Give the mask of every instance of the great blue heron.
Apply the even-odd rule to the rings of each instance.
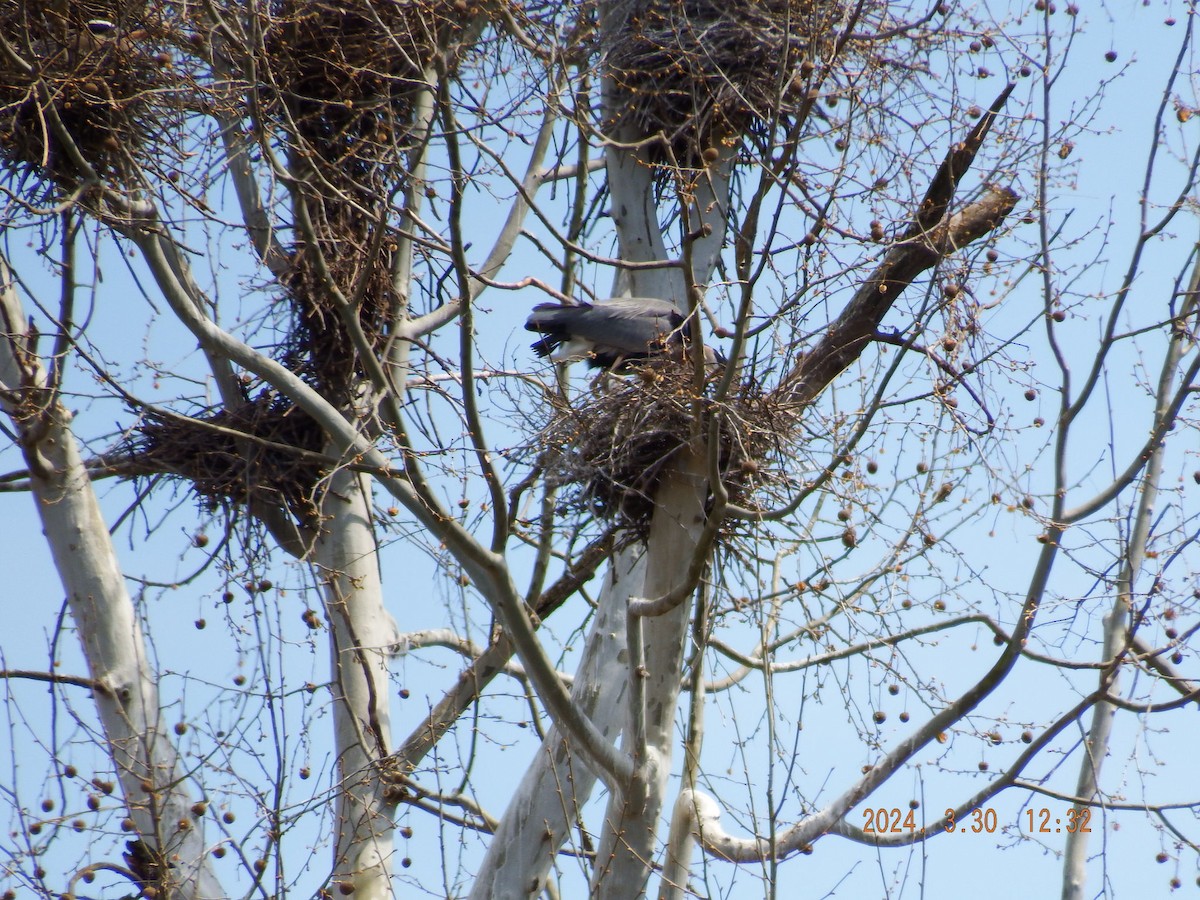
[[[671,301],[655,298],[621,297],[574,305],[559,303],[543,303],[534,308],[525,325],[526,329],[542,335],[531,345],[536,355],[560,362],[586,359],[590,368],[615,368],[681,347],[689,334],[684,316]],[[706,361],[713,362],[724,361],[706,346]]]

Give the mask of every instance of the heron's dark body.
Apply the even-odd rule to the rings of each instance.
[[[524,327],[542,336],[531,346],[537,355],[559,361],[586,359],[591,368],[607,368],[644,359],[665,349],[668,344],[681,344],[686,334],[683,316],[671,301],[653,298],[614,298],[577,305],[546,303],[535,306]]]

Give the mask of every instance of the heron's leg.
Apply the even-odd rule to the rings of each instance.
[[[625,357],[621,356],[616,359],[611,366],[605,368],[592,380],[591,389],[594,393],[598,393],[609,383],[609,379],[619,377],[616,375],[625,361]]]

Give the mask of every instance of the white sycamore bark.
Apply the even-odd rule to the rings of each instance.
[[[580,760],[558,728],[552,726],[509,804],[508,810],[491,841],[470,895],[473,900],[514,900],[539,895],[545,887],[547,874],[557,852],[581,818],[581,810],[596,783],[596,774]],[[572,702],[595,723],[605,738],[614,741],[623,721],[618,705],[627,701],[628,677],[625,608],[631,595],[641,590],[645,577],[644,555],[628,549],[613,558],[599,599],[597,611],[571,691]]]
[[[0,260],[0,403],[18,430],[30,468],[32,492],[91,675],[98,687],[94,695],[108,745],[137,837],[167,861],[170,896],[176,900],[218,900],[228,895],[217,881],[205,843],[202,813],[194,814],[176,749],[168,736],[160,708],[155,675],[148,661],[140,623],[126,586],[108,530],[70,428],[71,416],[48,386],[36,356],[8,265]]]
[[[1101,670],[1102,685],[1110,695],[1117,693],[1119,682],[1119,658],[1130,651],[1132,637],[1128,626],[1135,582],[1145,558],[1163,468],[1166,441],[1160,441],[1154,447],[1142,478],[1141,493],[1131,535],[1116,587],[1116,598],[1104,622],[1103,662],[1117,668]],[[1081,763],[1075,796],[1089,801],[1098,794],[1101,769],[1109,750],[1113,723],[1117,709],[1113,704],[1101,701],[1095,705]],[[1178,327],[1173,330],[1170,344],[1160,375],[1156,396],[1155,427],[1172,416],[1178,368],[1184,353],[1193,347],[1192,335],[1185,329]],[[1086,892],[1087,852],[1089,833],[1075,828],[1067,834],[1063,863],[1063,900],[1084,900]],[[1178,317],[1179,322],[1189,321],[1200,300],[1200,265],[1199,261],[1193,270]],[[1099,816],[1093,816],[1092,831],[1098,831]]]
[[[622,796],[610,795],[590,887],[594,896],[615,898],[638,897],[645,891],[656,849],[657,833],[662,818],[675,741],[674,719],[678,706],[682,660],[692,605],[689,598],[661,615],[630,622],[631,661],[625,676],[633,686],[622,747],[632,757],[637,772]],[[709,492],[704,448],[694,445],[666,471],[655,498],[656,504],[647,550],[646,579],[641,596],[649,601],[673,592],[684,582],[695,557],[706,519],[705,506]],[[653,172],[634,152],[610,146],[608,156],[613,219],[619,234],[622,259],[639,262],[667,258],[654,198]],[[717,264],[726,231],[732,150],[718,147],[720,157],[695,181],[694,198],[684,212],[685,230],[695,236],[688,247],[692,280],[703,288]],[[671,298],[687,313],[688,281],[680,267],[629,271],[626,280],[633,295]],[[703,333],[704,321],[698,313],[691,326],[694,335]],[[689,861],[677,860],[677,870],[685,870]]]
[[[316,546],[316,560],[325,580],[325,611],[330,630],[331,666],[335,736],[341,790],[337,792],[337,834],[333,880],[343,892],[353,887],[353,897],[376,900],[395,896],[391,884],[394,824],[391,817],[395,804],[386,800],[387,786],[381,779],[378,764],[390,751],[391,738],[388,663],[391,649],[399,639],[398,627],[384,605],[371,518],[370,478],[343,468],[331,476],[322,506],[322,532]]]
[[[633,683],[622,747],[634,760],[637,769],[623,796],[610,796],[592,879],[592,894],[601,898],[634,898],[644,894],[656,851],[657,830],[662,817],[676,734],[675,718],[680,690],[682,659],[692,604],[688,599],[660,616],[630,619],[631,663],[625,676]],[[703,458],[688,452],[677,467],[670,468],[656,495],[657,504],[648,542],[644,597],[653,598],[669,594],[686,579],[706,519],[704,506],[708,491]],[[637,650],[639,631],[641,651]]]

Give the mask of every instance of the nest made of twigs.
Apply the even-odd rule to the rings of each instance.
[[[437,64],[455,67],[460,51],[477,37],[505,0],[482,4],[465,0],[413,0],[381,3],[370,0],[280,0],[259,20],[263,37],[255,64],[261,81],[253,87],[263,116],[286,136],[289,165],[298,177],[314,185],[306,194],[308,230],[297,229],[289,273],[282,279],[296,320],[286,362],[338,402],[344,404],[361,369],[342,314],[332,301],[334,289],[354,306],[362,333],[376,349],[382,346],[398,305],[392,279],[392,240],[380,240],[386,209],[411,171],[410,150],[425,137],[412,134],[420,96],[432,89]]]
[[[584,396],[557,402],[553,417],[536,442],[543,451],[547,485],[562,488],[562,507],[618,520],[635,531],[645,531],[654,510],[656,490],[666,467],[694,438],[706,439],[714,417],[719,424],[719,465],[723,482],[733,502],[753,505],[753,496],[771,483],[792,426],[788,412],[749,380],[721,403],[708,396],[697,398],[690,370],[674,361],[665,359],[647,365],[626,378],[609,377]],[[711,394],[720,373],[711,373],[704,393]]]
[[[130,171],[127,161],[137,156],[150,136],[162,131],[157,108],[169,94],[174,81],[173,60],[164,40],[166,29],[156,4],[132,2],[47,3],[28,1],[0,3],[0,32],[13,52],[0,53],[0,151],[21,171],[41,175],[62,186],[74,186],[90,167],[101,177],[123,182]]]
[[[619,111],[608,128],[627,126],[623,139],[665,136],[681,166],[698,166],[704,150],[735,139],[755,123],[786,117],[807,99],[809,77],[842,16],[842,3],[832,0],[625,0],[619,10],[621,23],[606,53],[607,69],[618,94],[614,108]]]
[[[321,453],[325,436],[315,420],[275,394],[266,391],[237,408],[189,418],[148,413],[126,451],[139,474],[163,474],[183,480],[199,497],[211,503],[228,503],[241,507],[258,500],[272,507],[284,505],[303,523],[316,524],[318,513],[316,491],[327,470],[323,462],[306,453]]]
[[[274,7],[266,26],[259,67],[264,79],[259,89],[266,113],[279,119],[297,142],[297,150],[322,174],[331,174],[336,187],[357,191],[373,192],[379,166],[389,170],[406,165],[417,95],[430,89],[430,73],[437,63],[455,68],[464,44],[473,43],[486,24],[496,21],[502,0],[481,3],[464,0],[412,0],[382,3],[369,0],[285,0]]]

